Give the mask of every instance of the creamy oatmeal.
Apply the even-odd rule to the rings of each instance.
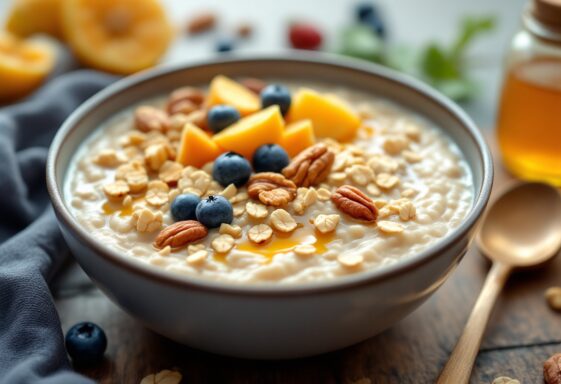
[[[415,255],[441,239],[461,223],[471,207],[473,195],[471,174],[458,148],[440,129],[400,107],[368,95],[323,84],[309,84],[305,90],[298,84],[287,84],[293,100],[284,120],[277,106],[261,109],[257,94],[225,77],[212,81],[208,91],[189,88],[180,89],[167,98],[157,99],[121,113],[108,121],[84,143],[74,158],[65,183],[65,198],[78,221],[101,242],[147,264],[175,273],[224,281],[247,283],[272,282],[291,283],[324,280],[381,267]],[[255,148],[273,142],[290,154],[290,163],[279,172],[253,172],[247,183],[222,185],[213,176],[216,157],[229,150],[241,153],[251,162]],[[175,220],[171,207],[177,195],[193,194],[204,201],[210,196],[222,196],[224,215],[195,216],[187,220]],[[209,107],[224,104],[233,106],[242,115],[240,119],[213,136],[209,132]]]

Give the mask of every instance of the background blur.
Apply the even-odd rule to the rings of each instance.
[[[468,60],[469,74],[480,84],[481,89],[474,100],[464,106],[483,129],[490,129],[494,124],[498,93],[502,78],[502,67],[503,57],[512,36],[520,26],[520,16],[527,0],[472,0],[468,1],[454,0],[387,0],[374,2],[381,8],[387,28],[390,42],[419,47],[433,41],[449,44],[456,35],[462,16],[495,16],[496,24],[494,30],[478,39],[469,51]],[[218,27],[213,31],[196,36],[190,36],[180,33],[163,59],[164,63],[194,61],[218,55],[215,51],[216,39],[228,36],[236,26],[243,22],[249,23],[254,29],[252,36],[235,47],[235,52],[274,52],[288,47],[287,36],[288,25],[292,21],[308,21],[318,26],[324,34],[323,50],[333,51],[338,48],[341,29],[354,22],[355,8],[360,1],[352,0],[238,0],[234,1],[218,0],[162,0],[169,17],[178,31],[182,30],[189,18],[198,13],[209,10],[215,12],[219,18]],[[0,18],[4,19],[12,0],[0,0]]]

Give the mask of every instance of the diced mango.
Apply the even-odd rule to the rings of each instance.
[[[237,122],[214,136],[213,140],[223,149],[236,152],[250,159],[257,148],[263,144],[274,143],[278,143],[283,133],[284,127],[284,122],[278,106],[274,105],[249,116],[243,118]]]
[[[239,111],[242,116],[246,116],[259,110],[261,106],[259,98],[256,94],[244,86],[227,77],[222,75],[218,75],[211,81],[209,89],[208,101],[207,102],[209,106],[223,104],[232,106],[239,110]]]
[[[361,123],[359,116],[342,100],[332,95],[323,95],[309,89],[302,89],[297,92],[294,98],[288,117],[289,121],[293,122],[305,119],[311,119],[316,137],[329,137],[339,141],[347,141],[353,139]]]
[[[311,120],[307,119],[288,124],[279,143],[287,152],[290,157],[294,157],[303,150],[311,146],[315,143],[315,138],[313,126]]]
[[[218,146],[205,131],[190,123],[187,123],[183,129],[181,139],[180,145],[176,161],[186,166],[190,165],[197,167],[201,167],[205,164],[217,158],[222,152]]]

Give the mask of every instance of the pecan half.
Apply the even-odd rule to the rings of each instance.
[[[318,184],[326,179],[332,167],[336,155],[323,143],[318,143],[304,150],[295,157],[288,166],[284,168],[282,172],[286,178],[290,179],[298,186],[307,187]]]
[[[277,207],[285,205],[296,197],[296,185],[291,181],[285,178],[282,174],[270,172],[263,172],[252,175],[248,183],[248,193],[251,198],[261,201],[263,204]]]
[[[376,221],[378,215],[378,211],[373,201],[360,190],[353,186],[347,185],[343,185],[336,190],[332,195],[331,198],[333,202],[339,210],[354,218],[371,222]]]
[[[143,132],[156,131],[165,131],[169,128],[170,124],[169,118],[166,112],[150,106],[141,106],[136,109],[134,116],[134,122],[137,129]]]
[[[181,247],[197,241],[205,237],[208,233],[207,228],[197,221],[193,220],[187,220],[185,221],[180,221],[166,227],[160,232],[153,243],[156,248],[161,249],[169,245],[170,247],[175,248]]]
[[[198,109],[202,104],[204,102],[205,96],[204,92],[196,88],[190,87],[183,87],[177,89],[171,93],[168,99],[166,106],[168,113],[172,114],[179,113],[188,114]]]
[[[561,353],[557,353],[544,362],[544,381],[548,384],[561,384]]]

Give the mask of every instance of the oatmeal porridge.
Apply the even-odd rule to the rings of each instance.
[[[183,87],[162,98],[147,101],[110,119],[83,144],[73,160],[66,179],[64,193],[73,214],[83,227],[104,244],[154,267],[180,274],[230,282],[250,283],[269,282],[292,283],[324,280],[385,266],[410,257],[439,241],[462,222],[470,209],[473,197],[472,177],[459,149],[438,127],[398,106],[367,94],[323,84],[266,83],[256,79],[235,81],[218,75],[207,88]]]

